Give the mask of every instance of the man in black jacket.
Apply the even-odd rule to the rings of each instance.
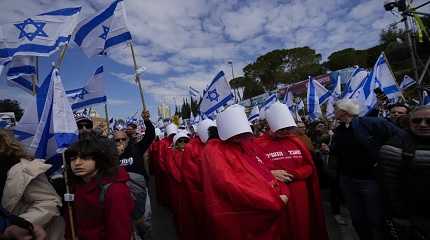
[[[126,168],[129,174],[131,180],[128,183],[130,189],[135,199],[135,208],[133,212],[133,217],[139,236],[145,240],[150,239],[151,229],[151,216],[150,201],[148,191],[148,174],[146,173],[144,159],[144,154],[155,138],[155,129],[150,120],[150,116],[149,111],[146,110],[142,112],[142,116],[146,128],[144,137],[139,141],[135,143],[129,139],[125,131],[118,131],[114,133],[114,138],[117,149],[120,155],[119,157],[120,165]]]
[[[336,102],[336,110],[335,108],[336,119],[340,122],[339,126],[335,129],[331,148],[331,152],[337,160],[340,177],[340,184],[350,211],[353,225],[361,240],[376,240],[383,239],[384,231],[384,215],[380,188],[376,173],[377,167],[379,163],[379,150],[382,145],[392,137],[398,135],[402,135],[402,130],[398,128],[383,118],[367,117],[358,117],[359,112],[359,104],[351,100],[347,99]]]
[[[410,113],[409,127],[410,126],[408,133],[402,137],[393,137],[387,144],[382,147],[380,151],[384,201],[388,213],[393,219],[393,225],[395,229],[397,228],[401,240],[430,239],[430,133],[430,106],[419,106]]]

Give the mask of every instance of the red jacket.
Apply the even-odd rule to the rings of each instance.
[[[93,179],[89,183],[78,184],[74,186],[75,200],[73,203],[75,223],[75,230],[79,240],[130,240],[132,235],[132,212],[134,205],[129,189],[126,183],[129,178],[128,173],[122,168],[120,168],[117,175],[111,178]],[[104,204],[99,202],[101,186],[109,183],[111,184],[108,188],[105,194]]]
[[[291,228],[287,239],[298,240],[310,240],[314,239],[327,240],[328,236],[325,224],[323,210],[321,204],[320,190],[319,186],[317,173],[310,153],[307,147],[298,136],[292,135],[281,139],[273,138],[268,135],[263,135],[256,140],[264,150],[269,160],[266,165],[273,170],[286,170],[294,176],[294,181],[288,184],[290,192],[288,204],[288,215]]]
[[[287,227],[286,218],[286,207],[280,199],[280,195],[283,194],[276,181],[269,173],[264,174],[265,168],[257,162],[256,155],[252,156],[236,144],[213,140],[206,145],[202,154],[202,176],[204,196],[208,219],[208,228],[207,239],[226,240],[277,240],[281,239],[281,231],[283,227]]]

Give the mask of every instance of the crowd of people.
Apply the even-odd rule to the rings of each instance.
[[[341,210],[343,203],[347,208],[355,231],[361,240],[397,239],[402,240],[430,239],[430,110],[430,106],[411,107],[399,103],[389,106],[387,116],[359,117],[359,104],[352,100],[338,100],[335,105],[335,120],[330,122],[325,120],[310,122],[297,121],[286,105],[276,102],[260,113],[259,121],[249,123],[244,107],[235,104],[218,113],[215,120],[205,119],[194,125],[177,125],[168,123],[160,128],[153,127],[148,110],[142,112],[145,132],[138,135],[136,123],[130,123],[122,129],[117,129],[108,137],[93,128],[91,120],[83,115],[76,118],[80,138],[64,152],[63,178],[48,176],[47,171],[51,166],[26,154],[19,142],[6,130],[0,130],[0,195],[1,199],[0,220],[1,239],[54,239],[105,240],[152,239],[151,200],[169,209],[173,214],[178,239],[249,240],[329,240],[325,217],[332,214],[337,224],[349,224]],[[322,207],[322,188],[328,188],[331,213]]]

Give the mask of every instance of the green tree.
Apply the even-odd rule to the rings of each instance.
[[[19,102],[15,100],[9,99],[3,99],[1,100],[0,101],[0,112],[14,112],[16,120],[19,121],[21,118],[23,114],[23,110],[20,106]]]

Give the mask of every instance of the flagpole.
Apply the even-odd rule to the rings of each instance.
[[[38,60],[38,56],[36,56],[36,60],[35,73],[32,78],[32,95],[35,96],[36,94],[36,84],[37,86],[39,76],[38,75],[39,65]]]
[[[109,136],[110,125],[108,113],[107,103],[104,104],[105,111],[105,115],[107,126],[107,136]]]
[[[137,64],[134,50],[132,42],[129,43],[129,44],[131,51],[134,65],[135,75],[135,81],[137,82],[140,94],[142,104],[144,112],[146,109],[146,107],[144,99],[143,91],[141,83],[140,78],[138,71],[138,67]]]
[[[66,44],[63,46],[58,59],[57,60],[55,64],[55,68],[59,69],[63,62],[65,55],[66,52],[68,48],[68,44]]]
[[[62,152],[62,156],[64,171],[64,177],[66,189],[66,193],[64,197],[67,204],[69,221],[72,236],[72,240],[77,240],[76,235],[74,221],[73,212],[71,202],[74,201],[74,197],[70,197],[73,195],[70,192],[69,182],[68,177],[68,170],[65,155],[65,151]]]

